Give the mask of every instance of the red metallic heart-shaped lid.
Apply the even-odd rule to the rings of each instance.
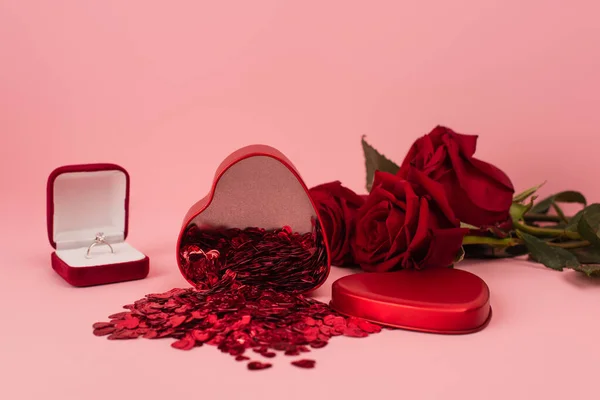
[[[450,334],[472,333],[484,328],[491,318],[490,295],[489,288],[483,280],[470,272],[451,268],[437,268],[424,270],[405,270],[394,272],[370,273],[359,273],[341,278],[333,283],[331,306],[340,313],[350,316],[359,317],[382,325],[424,332]]]
[[[189,241],[191,230],[211,233],[219,229],[236,229],[257,228],[268,231],[272,231],[284,228],[296,233],[307,235],[315,233],[315,250],[321,255],[315,265],[307,264],[307,268],[314,268],[309,285],[298,292],[312,291],[324,283],[329,273],[330,264],[328,243],[320,228],[321,220],[307,188],[295,167],[281,152],[269,146],[261,145],[251,145],[238,150],[226,158],[217,169],[212,186],[207,196],[192,206],[184,217],[176,248],[178,265],[183,276],[194,286],[200,284],[190,275],[189,264],[185,257],[186,240]],[[203,248],[201,252],[211,258],[219,252],[213,252],[208,248]]]

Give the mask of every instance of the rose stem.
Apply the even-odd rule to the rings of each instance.
[[[514,246],[524,243],[520,239],[512,238],[506,238],[502,239],[489,237],[475,236],[465,236],[463,239],[463,245],[478,244],[482,244],[500,247],[507,247]]]
[[[517,238],[507,238],[501,239],[488,237],[470,236],[465,236],[463,239],[463,245],[469,245],[476,244],[489,245],[495,247],[509,247],[514,246],[521,245],[525,242]],[[554,247],[558,247],[566,249],[571,249],[585,247],[589,246],[590,242],[583,240],[573,241],[561,243],[549,242],[545,242],[550,246]]]
[[[578,248],[590,246],[591,242],[583,240],[581,241],[574,241],[562,243],[546,242],[549,245],[554,247],[558,247],[566,249],[569,249]]]
[[[555,203],[553,203],[553,207],[557,214],[563,222],[568,223],[569,221],[569,220],[565,215],[561,208]]]
[[[522,224],[516,221],[513,221],[513,227],[524,232],[531,234],[538,237],[567,237],[565,238],[580,240],[581,236],[576,232],[568,231],[564,229],[549,228],[535,227],[528,225]]]

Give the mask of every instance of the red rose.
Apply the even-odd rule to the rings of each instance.
[[[468,229],[459,228],[460,223],[454,215],[446,198],[443,187],[418,170],[414,169],[407,173],[407,178],[403,179],[390,173],[376,171],[372,189],[365,204],[359,209],[356,218],[356,232],[352,242],[352,250],[356,262],[366,271],[386,271],[403,268],[413,268],[418,269],[449,266],[453,263],[462,246],[462,240]]]
[[[353,262],[350,249],[350,238],[354,230],[354,219],[357,211],[365,202],[364,198],[358,195],[351,190],[341,185],[340,181],[336,181],[317,186],[309,190],[311,197],[315,203],[323,224],[323,229],[329,244],[331,256],[331,262],[333,265],[342,266],[354,263]]]
[[[446,127],[437,126],[433,131],[419,139],[413,144],[404,160],[398,173],[399,177],[406,177],[411,166],[423,171],[427,176],[443,185],[450,204],[456,216],[460,221],[477,226],[489,226],[504,222],[509,219],[509,211],[514,193],[513,185],[507,175],[496,167],[473,157],[476,149],[477,136],[459,134]]]

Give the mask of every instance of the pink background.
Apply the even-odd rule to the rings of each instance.
[[[175,265],[173,250],[181,220],[190,205],[207,192],[216,166],[232,151],[247,144],[262,143],[277,147],[293,161],[309,186],[336,179],[358,192],[364,189],[364,167],[360,143],[361,134],[398,163],[412,141],[438,124],[481,136],[476,155],[503,168],[520,190],[548,179],[542,194],[564,189],[582,189],[591,201],[600,200],[596,174],[600,118],[599,7],[596,1],[426,1],[422,2],[274,1],[231,2],[67,1],[40,2],[0,0],[0,183],[2,188],[0,219],[4,232],[0,247],[0,301],[2,305],[0,344],[0,399],[187,398],[191,395],[207,399],[408,398],[594,398],[600,354],[598,345],[600,284],[571,273],[556,273],[522,261],[468,262],[460,266],[485,278],[493,294],[494,319],[487,329],[475,335],[453,337],[394,331],[363,339],[338,338],[313,355],[319,364],[315,370],[297,370],[280,356],[273,369],[254,374],[211,347],[180,353],[161,341],[110,342],[91,335],[91,324],[148,293],[186,285]],[[151,257],[151,274],[143,281],[82,289],[70,288],[50,268],[45,219],[45,182],[51,170],[62,164],[114,161],[128,169],[132,177],[130,242]],[[329,284],[318,295],[327,300]],[[334,269],[332,279],[347,272]]]

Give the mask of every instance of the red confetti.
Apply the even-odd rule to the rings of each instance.
[[[117,329],[124,329],[122,328],[128,329],[132,329],[136,328],[139,324],[139,319],[135,317],[132,317],[131,314],[127,314],[125,319],[117,321],[116,325]]]
[[[177,341],[172,343],[171,346],[177,349],[184,350],[191,350],[195,345],[195,340],[188,336],[186,336]]]
[[[369,334],[361,330],[357,327],[348,327],[344,330],[343,334],[346,336],[351,337],[355,337],[360,338],[365,337],[369,336],[367,335]]]
[[[113,314],[108,317],[108,318],[113,319],[119,319],[123,318],[128,314],[130,314],[127,312],[118,312],[120,313]]]
[[[94,329],[93,334],[97,336],[104,336],[113,333],[116,329],[115,327],[111,325],[112,326],[106,326],[108,327]]]
[[[322,243],[322,233],[319,225],[314,223],[314,232],[308,232],[304,234],[294,233],[289,229],[270,231],[261,228],[200,230],[197,226],[192,226],[186,231],[180,253],[180,259],[184,275],[200,289],[210,289],[220,284],[228,270],[238,282],[263,288],[279,289],[288,293],[296,293],[309,290],[322,283],[327,277],[327,253],[324,246],[316,246],[315,243]],[[207,256],[211,252],[219,256]]]
[[[98,323],[94,323],[93,326],[94,329],[100,329],[109,327],[113,327],[114,325],[113,323],[109,322],[96,322]]]
[[[362,319],[357,319],[357,324],[359,328],[365,332],[370,333],[377,333],[381,332],[382,328],[381,327],[370,322]]]
[[[312,360],[304,359],[300,360],[299,360],[291,362],[291,364],[300,368],[310,369],[315,367],[316,361]]]
[[[320,340],[316,340],[312,342],[311,341],[310,346],[313,348],[317,349],[325,347],[327,344],[327,342],[325,341]]]
[[[148,330],[143,336],[143,338],[152,339],[157,337],[158,335],[158,333],[154,330]]]
[[[357,318],[348,318],[338,314],[326,304],[297,292],[315,286],[323,276],[326,252],[314,246],[316,233],[301,235],[292,232],[289,227],[275,232],[254,228],[218,231],[212,235],[191,227],[187,234],[188,242],[182,248],[183,265],[187,275],[197,284],[195,288],[182,289],[176,288],[163,293],[153,293],[126,306],[129,311],[117,313],[110,316],[111,321],[93,324],[93,333],[98,336],[107,336],[109,340],[139,338],[155,339],[169,337],[177,340],[170,345],[176,349],[187,350],[207,344],[215,347],[239,361],[250,360],[244,353],[250,349],[266,358],[276,357],[276,350],[288,356],[296,356],[326,346],[331,337],[340,335],[364,337],[382,330],[379,326]],[[246,367],[251,370],[271,368],[271,364],[251,360]],[[300,368],[314,368],[315,362],[311,360],[299,360],[292,363]]]
[[[211,337],[211,336],[210,332],[206,332],[199,330],[193,330],[192,333],[196,341],[203,342],[204,342],[208,341]]]
[[[269,363],[264,363],[256,361],[252,361],[248,363],[247,368],[250,370],[261,370],[269,368],[273,365]]]
[[[186,320],[186,316],[182,315],[175,315],[169,319],[169,321],[172,327],[175,328],[182,324]]]
[[[131,331],[127,330],[119,330],[121,331],[116,331],[107,337],[110,340],[115,340],[132,339],[136,338],[140,335],[134,330]]]

